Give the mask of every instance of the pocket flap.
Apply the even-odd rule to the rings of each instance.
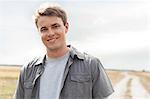
[[[71,80],[77,82],[85,82],[90,80],[90,76],[89,75],[85,75],[75,74],[73,75],[71,75]]]
[[[33,83],[31,82],[24,82],[24,87],[27,88],[33,88]]]

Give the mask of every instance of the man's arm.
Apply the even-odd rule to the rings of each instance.
[[[108,77],[100,61],[98,60],[100,59],[95,59],[94,58],[92,67],[95,67],[91,70],[94,70],[92,71],[93,77],[93,87],[92,91],[93,95],[93,99],[107,99],[109,95],[111,95],[114,91],[109,78]]]
[[[103,99],[108,99],[108,97],[104,97]]]

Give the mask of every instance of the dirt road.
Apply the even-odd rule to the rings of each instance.
[[[131,75],[127,74],[129,73],[124,73],[125,77],[114,87],[115,91],[109,98],[110,99],[150,99],[150,95],[145,89],[141,83],[139,79],[139,77]]]

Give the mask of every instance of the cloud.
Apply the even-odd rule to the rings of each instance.
[[[149,62],[150,58],[148,54],[149,53],[148,50],[144,49],[136,49],[138,50],[123,52],[125,53],[117,53],[110,55],[111,54],[101,57],[101,61],[102,60],[104,66],[107,68],[111,68],[111,67],[120,69],[124,69],[137,70],[149,70],[150,72]]]
[[[69,38],[73,37],[74,39],[81,40],[86,37],[91,36],[95,34],[99,34],[114,33],[112,34],[128,31],[136,32],[140,31],[144,31],[149,28],[150,22],[149,17],[150,12],[148,12],[148,11],[150,4],[142,3],[119,3],[91,3],[91,5],[85,4],[81,4],[77,5],[74,7],[71,6],[67,7],[67,8],[72,10],[69,10],[69,17],[71,17],[69,23],[70,21],[70,33],[71,31]],[[78,5],[83,5],[81,6]]]
[[[105,65],[112,68],[123,68],[117,66],[122,66],[128,68],[137,68],[142,66],[146,66],[145,63],[150,64],[149,60],[149,55],[150,45],[148,44],[149,40],[150,24],[150,11],[149,13],[150,6],[150,2],[147,0],[99,0],[101,1],[93,0],[89,0],[85,2],[84,0],[80,1],[76,1],[72,0],[71,1],[63,0],[64,1],[59,1],[66,9],[68,13],[68,17],[70,25],[69,32],[67,35],[68,42],[75,46],[78,50],[84,51],[101,58],[104,64]],[[24,63],[25,58],[28,56],[32,56],[37,55],[40,51],[41,53],[43,49],[42,43],[32,20],[32,16],[33,12],[41,2],[45,2],[42,0],[38,1],[19,1],[0,1],[0,13],[1,11],[0,20],[0,57],[0,63],[7,63],[8,61],[11,63]]]

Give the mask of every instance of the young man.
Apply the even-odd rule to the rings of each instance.
[[[66,44],[65,36],[68,31],[68,27],[67,17],[65,12],[63,9],[56,5],[46,4],[48,5],[43,5],[38,8],[35,14],[35,23],[39,32],[40,32],[41,37],[42,41],[46,48],[47,54],[42,57],[36,58],[32,60],[22,68],[20,74],[16,91],[14,98],[17,99],[104,99],[108,97],[112,92],[113,94],[113,89],[109,79],[102,65],[98,59],[94,57],[87,54],[83,53],[80,52],[70,45]]]

